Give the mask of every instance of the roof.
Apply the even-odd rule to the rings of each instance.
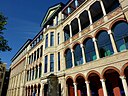
[[[32,40],[30,39],[28,39],[24,44],[13,57],[11,60],[12,61],[14,61],[23,51],[30,43]]]
[[[51,19],[52,18],[58,13],[60,12],[60,11],[64,6],[64,4],[62,3],[58,3],[60,4],[57,4],[51,7],[49,7],[47,11],[45,16],[44,17],[44,18],[41,23],[41,27],[45,26]]]

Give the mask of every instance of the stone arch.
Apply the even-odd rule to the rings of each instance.
[[[92,70],[88,72],[86,76],[86,80],[88,81],[88,77],[92,74],[95,73],[93,74],[97,74],[101,79],[101,74],[98,72],[94,70]]]
[[[120,70],[117,68],[113,66],[109,66],[109,67],[104,68],[101,74],[101,78],[104,78],[104,74],[106,71],[111,69],[116,71],[119,75],[121,75]]]
[[[75,49],[73,48],[77,45],[80,45],[81,44],[78,40],[78,42],[76,42],[72,45],[71,49]]]
[[[110,24],[109,29],[113,29],[111,28],[117,23],[123,21],[128,23],[124,18],[119,18],[115,20]]]
[[[96,37],[98,33],[104,30],[104,31],[108,32],[108,29],[104,27],[99,29],[94,33],[94,37]]]
[[[73,80],[74,83],[74,80],[72,76],[67,76],[65,80],[67,81],[69,78]]]
[[[85,41],[89,38],[93,38],[93,36],[92,35],[88,35],[82,39],[82,45],[84,42]]]
[[[82,77],[86,80],[85,76],[83,75],[85,74],[79,73],[74,77],[74,82],[76,82],[77,77],[81,76]]]
[[[127,66],[128,68],[128,62],[124,64],[121,69],[121,76],[124,76],[124,71]]]

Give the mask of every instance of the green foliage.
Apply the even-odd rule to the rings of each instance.
[[[6,30],[5,26],[7,23],[7,18],[5,17],[4,16],[1,12],[0,14],[0,52],[11,51],[11,49],[8,45],[8,41],[4,38],[3,34],[3,30]],[[1,60],[1,59],[0,58],[0,60]]]

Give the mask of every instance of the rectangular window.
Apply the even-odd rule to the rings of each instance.
[[[60,71],[60,52],[58,52],[58,71]]]
[[[32,52],[31,59],[31,64],[33,61],[33,54]]]
[[[57,34],[58,38],[58,44],[60,44],[60,33]]]
[[[37,60],[39,57],[39,47],[37,50]]]
[[[31,54],[29,57],[29,64],[31,64]]]
[[[40,48],[40,57],[42,57],[42,56],[43,52],[42,54],[43,50],[43,44]]]
[[[32,81],[34,78],[34,67],[32,70]]]
[[[51,32],[50,35],[50,46],[53,46],[54,44],[54,32]]]
[[[36,59],[36,50],[34,53],[34,62]]]
[[[42,63],[39,68],[39,77],[41,77],[42,71]]]
[[[46,36],[45,47],[46,49],[48,46],[48,33]]]
[[[50,54],[50,72],[53,72],[54,70],[54,54]]]
[[[46,54],[45,59],[45,63],[44,61],[45,64],[44,69],[44,73],[48,72],[47,71],[48,60],[48,56]]]

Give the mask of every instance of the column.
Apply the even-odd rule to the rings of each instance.
[[[107,93],[106,85],[105,84],[105,80],[104,79],[100,79],[102,85],[104,96],[108,96]]]
[[[69,24],[70,36],[71,38],[72,36],[72,29],[70,24]]]
[[[85,52],[83,44],[81,44],[82,52],[83,62],[85,65],[86,61]]]
[[[43,93],[44,85],[45,84],[41,83],[40,94],[40,96],[45,96],[43,95],[44,91]]]
[[[115,41],[111,30],[108,30],[108,34],[109,34],[112,45],[114,53],[116,54],[118,52],[117,49]]]
[[[77,96],[77,84],[75,83],[73,83],[74,87],[74,92],[75,90],[74,94],[75,92],[75,96]]]
[[[124,90],[126,96],[128,96],[128,88],[126,80],[126,77],[122,76],[120,76],[123,86]]]
[[[36,79],[36,67],[34,67],[34,79]]]
[[[40,70],[40,66],[38,64],[38,77],[37,75],[38,79],[40,77],[39,74]]]
[[[75,50],[71,49],[72,57],[72,62],[73,66],[71,67],[75,67],[74,55],[74,51]]]
[[[92,23],[92,19],[91,14],[89,9],[88,11],[87,9],[89,18],[90,24],[91,26]]]
[[[36,91],[36,96],[38,96],[39,93],[38,88],[37,86]]]
[[[96,38],[93,38],[94,45],[97,58],[98,60],[100,58],[98,49],[97,42]]]
[[[102,1],[103,0],[100,0],[100,3],[102,10],[104,17],[106,14],[105,8]]]
[[[87,96],[91,96],[90,86],[89,85],[89,81],[85,81],[87,90]]]
[[[79,17],[77,18],[78,22],[79,32],[81,32],[81,27],[80,18]]]
[[[32,67],[31,72],[31,81],[33,78],[33,71],[34,71]]]

